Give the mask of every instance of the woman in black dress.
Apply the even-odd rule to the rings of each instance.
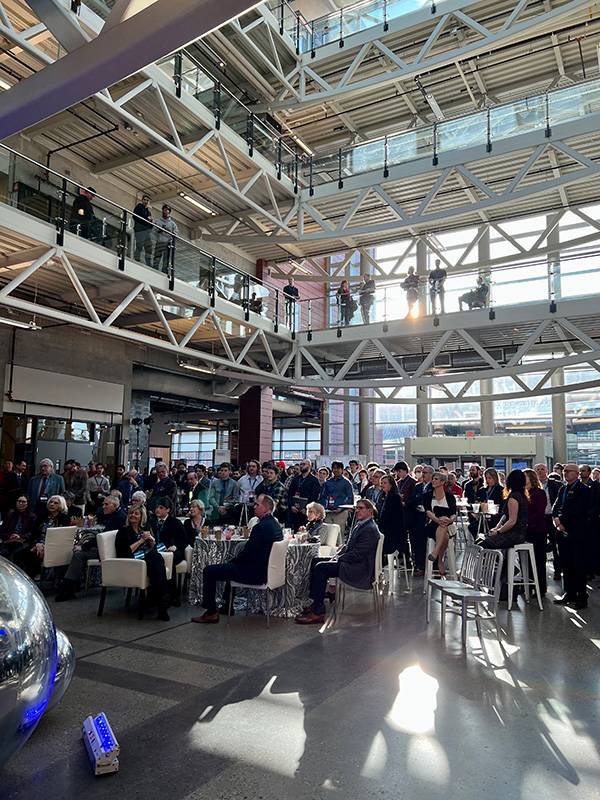
[[[528,496],[525,488],[526,484],[525,474],[519,468],[510,472],[507,478],[504,493],[506,500],[501,518],[498,524],[490,530],[490,536],[477,544],[487,549],[506,549],[515,545],[524,543],[526,539],[528,520]]]
[[[164,557],[156,550],[156,541],[148,527],[147,522],[146,509],[143,507],[133,506],[129,508],[127,519],[127,525],[118,530],[115,541],[116,554],[118,558],[134,558],[136,552],[144,552],[143,557],[146,563],[148,578],[157,606],[157,616],[160,620],[169,621],[167,606],[169,602],[169,595]]]
[[[343,280],[337,292],[340,321],[343,326],[349,326],[353,313],[351,311],[352,301],[352,297],[349,290],[349,286],[347,281]]]
[[[455,522],[457,512],[455,495],[445,489],[447,476],[436,471],[432,478],[432,491],[423,494],[423,500],[427,521],[425,530],[428,537],[435,539],[436,544],[434,549],[427,559],[433,562],[438,559],[438,570],[441,575],[446,574],[443,557],[448,546],[450,535],[450,526]]]
[[[387,555],[395,552],[406,553],[407,541],[403,507],[395,477],[386,475],[381,480],[381,487],[383,494],[377,522],[378,529],[384,534],[383,554]]]
[[[205,507],[202,501],[194,499],[190,501],[190,506],[188,516],[184,523],[184,531],[186,536],[187,542],[190,546],[194,547],[196,538],[201,535],[201,528],[206,525]]]

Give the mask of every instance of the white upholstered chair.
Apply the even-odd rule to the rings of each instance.
[[[247,584],[231,581],[231,588],[245,588],[251,590],[266,591],[266,607],[267,627],[270,628],[270,591],[285,585],[286,577],[286,557],[289,544],[289,540],[287,538],[272,544],[268,565],[267,574],[267,582],[261,585],[255,585]],[[228,611],[228,623],[231,614],[233,602],[233,591],[230,592]]]

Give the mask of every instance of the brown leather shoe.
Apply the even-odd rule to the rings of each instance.
[[[214,624],[219,622],[219,616],[218,612],[212,615],[206,612],[200,617],[195,617],[191,619],[192,622],[197,623],[205,623]]]
[[[413,576],[416,577],[424,577],[425,573],[423,570],[414,570],[413,572]]]
[[[323,624],[325,620],[325,614],[315,614],[312,610],[296,617],[295,620],[296,623],[304,625],[315,624]]]

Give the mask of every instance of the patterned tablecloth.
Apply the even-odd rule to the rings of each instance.
[[[270,593],[271,616],[283,617],[286,613],[290,617],[299,614],[307,603],[309,594],[310,569],[312,558],[319,556],[319,544],[298,544],[292,540],[288,549],[286,560],[286,584]],[[210,564],[224,563],[233,559],[243,548],[248,540],[242,539],[222,540],[204,539],[197,537],[195,543],[189,585],[189,603],[200,604],[202,597],[202,575],[204,567]],[[266,613],[266,592],[249,591],[249,611],[256,613]],[[247,590],[237,590],[234,605],[236,609],[245,610]],[[220,604],[225,584],[221,582],[217,584],[217,599]]]

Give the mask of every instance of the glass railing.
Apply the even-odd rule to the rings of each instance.
[[[346,286],[329,283],[327,291],[307,299],[291,299],[286,296],[283,282],[265,282],[212,255],[180,235],[161,228],[155,222],[143,227],[131,211],[102,196],[84,196],[85,187],[0,144],[0,201],[56,228],[56,244],[63,247],[68,237],[75,235],[114,254],[116,264],[126,274],[132,259],[167,276],[170,289],[174,289],[176,279],[208,293],[209,304],[230,303],[243,309],[245,321],[257,322],[253,314],[272,321],[275,330],[288,329],[293,334],[331,328],[341,329],[352,326],[406,319],[409,326],[416,318],[462,311],[479,315],[483,326],[496,309],[518,305],[558,303],[562,300],[600,295],[598,246],[565,242],[560,259],[530,259],[484,270],[473,264],[460,269],[452,267],[442,285],[433,285],[429,272],[407,280],[406,276],[378,276],[374,286],[363,287],[361,277],[350,278]],[[232,314],[226,334],[242,336],[248,334],[237,314]],[[322,288],[323,284],[316,275],[313,282]]]
[[[443,0],[364,0],[308,22],[301,13],[292,9],[286,0],[271,0],[266,5],[279,21],[281,34],[287,34],[295,44],[297,53],[313,52],[320,47],[337,41],[342,46],[346,38],[361,31],[380,25],[385,32],[390,21],[423,8],[429,8],[432,14],[436,13],[438,7],[443,4]]]
[[[212,76],[186,50],[181,50],[159,61],[157,65],[174,84],[178,97],[184,92],[194,97],[212,112],[218,130],[223,122],[246,141],[250,155],[257,151],[277,167],[279,179],[283,173],[291,178],[298,172],[299,154],[286,143],[289,138],[279,133],[264,120],[255,115],[236,94]]]
[[[423,158],[431,158],[435,166],[439,155],[484,144],[489,152],[493,152],[494,143],[529,132],[544,130],[550,135],[552,126],[600,112],[600,79],[594,79],[488,108],[477,112],[443,120],[404,132],[314,156],[300,155],[299,186],[309,188],[337,180],[341,189],[345,178],[363,173],[382,171],[385,178],[388,168]],[[287,155],[283,160],[289,166],[293,160]]]
[[[126,274],[128,258],[168,276],[170,290],[174,289],[176,279],[206,292],[213,307],[218,299],[242,307],[246,321],[250,321],[255,314],[271,321],[276,331],[287,326],[295,336],[296,317],[286,320],[282,288],[259,279],[210,254],[184,238],[171,225],[161,226],[161,219],[148,222],[107,198],[87,192],[86,188],[5,146],[0,144],[0,201],[56,228],[56,244],[63,247],[67,236],[74,235],[113,253],[120,269]],[[233,323],[232,334],[243,330],[238,323]]]

